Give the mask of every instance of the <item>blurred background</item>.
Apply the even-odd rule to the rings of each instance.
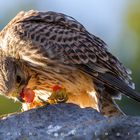
[[[78,20],[80,22],[86,27],[88,31],[104,40],[108,45],[109,50],[116,56],[128,67],[133,71],[132,77],[134,82],[136,83],[136,90],[140,92],[140,34],[140,0],[116,0],[118,1],[110,0],[106,1],[102,0],[98,1],[92,0],[88,0],[84,1],[80,0],[41,0],[37,1],[31,0],[10,0],[4,1],[0,0],[1,4],[0,5],[0,30],[19,12],[23,10],[27,11],[31,9],[42,11],[52,11],[61,12],[71,16]],[[122,97],[124,98],[120,101],[116,101],[123,110],[125,112],[130,115],[140,115],[140,104],[126,97]],[[20,103],[14,103],[13,101],[0,96],[0,115],[20,111],[21,107]]]

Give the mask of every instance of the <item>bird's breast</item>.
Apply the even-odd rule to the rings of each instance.
[[[60,88],[65,89],[66,93],[68,97],[68,101],[66,102],[74,103],[81,106],[82,107],[94,107],[95,109],[96,103],[96,102],[94,98],[95,94],[95,91],[93,83],[93,79],[88,75],[81,71],[77,69],[71,69],[64,67],[60,67],[55,66],[57,67],[49,67],[45,69],[42,68],[40,71],[31,71],[30,76],[31,74],[31,77],[26,88],[33,89],[36,95],[37,96],[42,99],[47,100],[52,94],[55,86],[62,87]]]

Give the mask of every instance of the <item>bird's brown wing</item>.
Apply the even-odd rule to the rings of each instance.
[[[124,93],[128,96],[140,101],[140,95],[134,92],[132,88],[133,83],[132,83],[130,75],[130,71],[120,63],[118,59],[108,52],[106,44],[102,40],[91,34],[78,22],[74,19],[70,17],[60,13],[50,12],[39,12],[31,11],[27,13],[24,13],[22,17],[15,22],[12,27],[12,31],[14,28],[14,34],[20,38],[20,39],[32,44],[28,46],[28,52],[23,54],[26,55],[34,48],[36,49],[36,52],[31,58],[37,60],[35,54],[39,53],[51,60],[67,65],[77,68],[89,74],[99,81],[115,89]]]

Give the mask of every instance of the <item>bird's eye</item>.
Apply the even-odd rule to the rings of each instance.
[[[21,78],[18,74],[16,77],[16,81],[19,85],[20,84],[22,79]]]

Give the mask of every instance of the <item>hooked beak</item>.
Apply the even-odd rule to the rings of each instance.
[[[20,97],[17,97],[18,101],[22,103],[26,102]]]
[[[10,96],[13,98],[14,98],[18,99],[16,100],[23,103],[24,102],[25,102],[22,97],[24,95],[22,95],[24,88],[20,89],[19,91],[18,87],[15,91],[14,90]]]

